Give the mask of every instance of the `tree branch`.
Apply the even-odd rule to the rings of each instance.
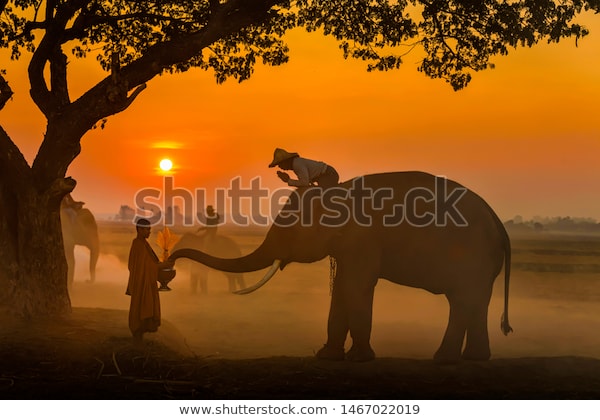
[[[118,107],[116,108],[117,112],[121,112],[127,109],[134,101],[137,97],[147,86],[145,83],[143,84],[138,86],[134,89],[133,93],[117,104]]]
[[[10,87],[8,83],[2,75],[0,75],[0,110],[3,109],[6,104],[11,98],[13,94],[13,92]]]
[[[80,14],[73,24],[71,28],[65,30],[63,38],[63,41],[73,40],[78,38],[83,34],[85,30],[89,29],[97,25],[108,24],[116,24],[124,20],[139,19],[156,19],[157,21],[181,23],[182,24],[189,24],[193,22],[166,16],[150,13],[145,13],[141,12],[137,13],[125,14],[117,16],[104,16]]]
[[[440,21],[437,14],[433,14],[432,17],[436,28],[438,33],[437,37],[446,50],[450,53],[455,60],[462,65],[467,67],[472,68],[469,64],[464,62],[461,58],[459,54],[445,41],[447,37],[453,38],[450,36],[446,35],[443,29]]]
[[[75,101],[72,105],[77,115],[87,115],[90,119],[81,124],[88,124],[86,130],[92,127],[97,121],[114,114],[129,106],[131,102],[140,93],[127,97],[126,93],[135,87],[142,86],[154,77],[160,74],[167,68],[179,63],[185,62],[196,56],[205,48],[218,41],[238,32],[242,29],[252,25],[257,25],[269,18],[269,10],[275,5],[286,2],[283,0],[234,0],[226,3],[222,3],[211,17],[209,22],[202,30],[172,40],[159,43],[149,47],[142,57],[120,69],[118,77],[119,81],[117,87],[112,76],[106,78]],[[116,95],[115,87],[121,89],[121,95]],[[122,98],[123,103],[117,104],[116,97]]]
[[[0,172],[7,176],[12,180],[10,184],[16,190],[25,185],[30,184],[31,180],[31,169],[23,155],[1,126],[0,128]]]
[[[50,69],[51,91],[57,105],[62,108],[70,103],[67,79],[67,57],[62,51],[60,46],[57,46],[55,50],[50,57]]]
[[[57,0],[47,0],[46,2],[45,19],[47,22],[51,22],[53,20],[53,16],[55,9],[57,5]]]
[[[75,0],[59,5],[55,5],[56,1],[48,1],[46,12],[46,31],[38,47],[32,57],[28,70],[31,88],[30,93],[33,100],[46,117],[50,118],[52,114],[57,113],[63,105],[64,95],[58,98],[53,95],[48,88],[45,78],[44,70],[47,62],[52,60],[57,50],[60,46],[66,26],[76,13],[76,12],[89,3],[89,0]],[[55,60],[55,64],[60,61]]]

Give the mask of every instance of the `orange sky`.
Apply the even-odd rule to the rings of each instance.
[[[109,119],[106,129],[89,132],[82,140],[82,152],[68,172],[79,181],[73,196],[97,213],[116,213],[120,204],[133,205],[133,196],[140,188],[160,186],[162,178],[157,171],[159,159],[170,157],[175,163],[175,185],[189,189],[227,187],[231,179],[239,175],[246,186],[254,176],[260,176],[264,185],[274,188],[283,186],[268,165],[277,146],[332,164],[344,179],[367,173],[401,170],[421,170],[455,179],[481,194],[503,218],[565,215],[600,218],[600,124],[598,102],[600,95],[600,15],[585,20],[592,33],[575,47],[574,40],[512,51],[509,56],[493,59],[497,69],[475,74],[469,88],[455,93],[445,82],[430,79],[416,71],[418,54],[408,55],[402,70],[384,73],[367,73],[362,62],[343,60],[334,40],[296,30],[288,36],[291,53],[291,63],[275,68],[258,66],[252,79],[239,85],[235,80],[217,86],[211,73],[196,71],[154,79],[129,110]],[[28,97],[28,88],[18,81],[17,70],[25,67],[25,61],[9,67],[8,79],[16,95],[0,114],[0,123],[32,161],[44,131],[44,120]],[[74,96],[102,75],[93,59],[90,63],[77,62],[70,72]]]

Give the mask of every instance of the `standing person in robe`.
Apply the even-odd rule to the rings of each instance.
[[[161,323],[160,303],[157,283],[159,269],[171,268],[175,263],[171,261],[160,262],[147,240],[151,231],[151,223],[146,219],[139,219],[136,223],[137,237],[133,240],[130,251],[128,266],[130,272],[126,294],[131,296],[129,315],[129,327],[132,333],[135,343],[141,343],[143,334],[147,332],[156,332]]]

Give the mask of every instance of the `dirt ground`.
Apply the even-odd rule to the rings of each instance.
[[[301,357],[283,356],[243,359],[230,359],[192,355],[183,338],[173,325],[167,323],[140,348],[133,347],[126,329],[127,311],[109,309],[75,308],[70,318],[62,323],[50,322],[25,323],[2,316],[3,333],[0,354],[0,392],[3,399],[54,399],[63,400],[86,399],[260,399],[340,399],[344,400],[369,399],[600,399],[600,360],[586,357],[531,357],[494,359],[488,362],[464,362],[457,365],[437,365],[429,360],[395,357],[384,357],[368,363],[330,362],[319,361],[310,355]]]
[[[85,252],[78,250],[76,280],[71,293],[73,312],[67,319],[25,322],[0,311],[0,394],[3,399],[442,399],[600,399],[600,280],[597,274],[558,275],[514,271],[511,285],[510,319],[515,332],[506,337],[500,332],[499,322],[502,311],[502,280],[497,281],[489,312],[490,338],[493,356],[489,362],[464,362],[454,365],[435,365],[431,358],[441,340],[447,319],[447,303],[443,297],[381,281],[376,290],[372,342],[378,358],[369,363],[321,362],[313,356],[325,341],[329,293],[327,261],[308,265],[292,264],[257,292],[244,296],[229,294],[223,275],[210,272],[208,294],[191,295],[186,264],[178,262],[172,291],[161,293],[163,324],[156,334],[147,334],[144,346],[134,348],[127,326],[128,297],[124,293],[128,273],[122,255],[101,254],[95,284],[87,283]],[[261,272],[246,275],[248,285],[261,277]]]

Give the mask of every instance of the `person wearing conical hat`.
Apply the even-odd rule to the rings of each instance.
[[[198,217],[202,219],[204,226],[198,227],[197,232],[203,231],[208,239],[211,240],[216,236],[218,226],[221,221],[221,214],[217,213],[212,205],[208,205],[206,208],[206,214],[204,215],[198,212]]]
[[[339,176],[336,170],[331,166],[323,162],[300,157],[298,153],[290,152],[280,148],[275,148],[273,160],[268,167],[278,167],[283,170],[276,172],[279,178],[290,186],[308,186],[317,185],[323,188],[328,188],[339,185]],[[296,174],[297,179],[292,179],[288,173],[283,171],[291,170]]]

